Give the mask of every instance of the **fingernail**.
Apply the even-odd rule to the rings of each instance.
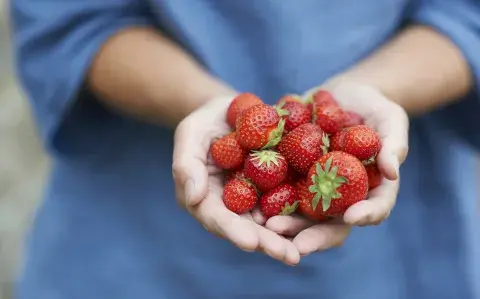
[[[399,177],[399,163],[398,159],[396,155],[393,155],[392,158],[392,162],[397,178]]]
[[[256,251],[253,249],[244,249],[242,248],[241,250],[248,253],[252,253]]]
[[[185,184],[185,188],[184,186],[185,191],[185,195],[187,204],[188,204],[191,202],[194,191],[195,186],[194,185],[193,181],[190,179],[189,178]]]

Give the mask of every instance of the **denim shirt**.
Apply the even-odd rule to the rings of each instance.
[[[13,0],[11,6],[18,73],[31,103],[40,133],[53,160],[53,171],[28,239],[17,295],[21,299],[132,299],[234,299],[238,298],[281,299],[327,298],[332,299],[472,299],[480,297],[480,250],[474,151],[480,144],[478,125],[480,112],[479,95],[475,91],[457,103],[411,120],[409,157],[401,169],[402,183],[397,205],[389,219],[379,227],[355,228],[343,247],[309,255],[296,267],[288,267],[259,253],[246,253],[207,232],[175,203],[171,169],[174,130],[145,124],[114,113],[100,104],[84,86],[84,76],[94,56],[105,41],[118,31],[130,26],[146,25],[154,27],[171,37],[211,72],[240,91],[254,92],[271,104],[284,93],[300,93],[347,69],[383,45],[407,23],[416,22],[431,26],[451,38],[467,59],[478,85],[480,78],[480,3],[472,0],[432,0],[418,1],[396,0],[149,0],[107,0],[57,1]]]

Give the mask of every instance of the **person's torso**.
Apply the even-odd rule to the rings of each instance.
[[[407,298],[436,299],[473,298],[470,277],[472,247],[467,237],[472,227],[474,184],[472,157],[449,133],[438,129],[430,118],[412,120],[410,157],[402,168],[402,186],[397,206],[388,220],[379,227],[356,228],[342,247],[305,257],[298,267],[287,267],[259,253],[246,253],[209,234],[186,213],[177,206],[171,174],[173,131],[140,123],[111,113],[92,102],[86,100],[66,124],[69,132],[59,144],[67,154],[56,159],[51,181],[31,234],[24,274],[20,284],[20,298],[158,298],[179,299],[190,298],[229,299],[240,298],[285,299],[314,298]],[[284,93],[300,93],[350,66],[376,49],[398,30],[409,1],[397,0],[374,1],[256,0],[151,0],[152,10],[162,31],[169,33],[212,72],[241,91],[252,91],[271,104]]]

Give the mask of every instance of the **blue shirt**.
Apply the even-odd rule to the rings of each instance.
[[[125,299],[129,298],[156,299],[233,299],[237,298],[286,299],[320,298],[357,299],[387,298],[392,299],[471,299],[480,297],[480,254],[476,202],[477,195],[473,148],[480,146],[478,127],[480,111],[479,94],[474,91],[460,102],[411,120],[410,154],[401,171],[402,185],[397,205],[390,218],[381,227],[355,228],[343,247],[308,256],[296,267],[285,266],[259,253],[246,253],[204,231],[188,214],[177,207],[171,174],[172,130],[145,124],[113,113],[101,105],[84,87],[84,75],[98,49],[111,35],[128,26],[151,25],[172,37],[214,74],[241,91],[252,91],[271,103],[287,92],[300,93],[353,65],[386,42],[408,22],[418,22],[432,26],[453,40],[468,60],[478,86],[480,79],[480,3],[470,0],[381,1],[351,0],[324,1],[318,0],[107,0],[58,1],[14,0],[11,5],[19,76],[29,98],[45,144],[53,158],[53,170],[43,203],[39,209],[27,244],[24,264],[18,287],[19,299]]]

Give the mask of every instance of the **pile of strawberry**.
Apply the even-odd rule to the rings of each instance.
[[[250,93],[239,94],[228,107],[226,118],[233,131],[215,141],[210,150],[211,156],[216,165],[226,171],[223,198],[225,206],[239,215],[248,212],[258,205],[263,215],[267,218],[277,215],[287,215],[297,212],[313,220],[320,221],[343,215],[347,208],[360,201],[366,199],[368,191],[378,186],[382,180],[382,176],[376,164],[376,157],[382,147],[378,133],[364,124],[364,119],[356,113],[342,109],[329,92],[320,89],[306,102],[293,95],[283,96],[275,106],[264,104],[261,99]]]

